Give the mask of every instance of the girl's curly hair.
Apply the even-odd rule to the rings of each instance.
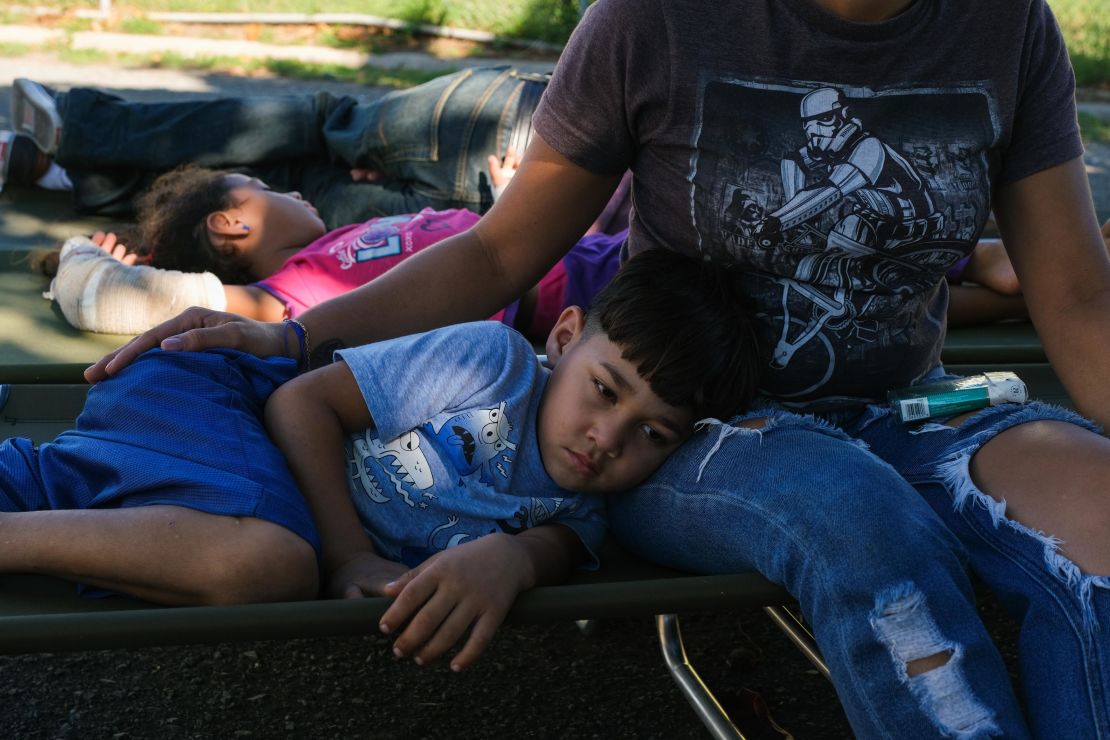
[[[158,177],[147,191],[136,202],[138,240],[151,250],[151,263],[154,267],[190,272],[213,272],[224,284],[246,284],[258,279],[250,271],[247,261],[233,247],[213,243],[208,231],[207,220],[209,214],[238,206],[231,194],[234,184],[227,176],[229,172],[185,165]]]

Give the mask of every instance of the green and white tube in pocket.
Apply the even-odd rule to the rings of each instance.
[[[1021,403],[1029,400],[1026,384],[1013,372],[986,372],[981,374],[951,380],[899,389],[888,392],[888,401],[900,420],[905,423],[938,417],[942,417],[1004,403]]]

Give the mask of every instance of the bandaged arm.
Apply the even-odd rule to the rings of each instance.
[[[63,245],[57,274],[44,297],[56,300],[67,321],[76,328],[96,332],[120,334],[135,334],[145,331],[194,305],[223,311],[227,305],[224,286],[213,273],[188,273],[137,265],[126,265],[111,256],[86,237],[72,237]]]

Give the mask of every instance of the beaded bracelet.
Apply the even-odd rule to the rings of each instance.
[[[296,334],[300,353],[298,364],[299,370],[303,372],[310,369],[310,349],[308,333],[306,328],[303,323],[295,319],[288,318],[283,320],[286,330],[291,329]],[[285,340],[283,334],[283,345]]]

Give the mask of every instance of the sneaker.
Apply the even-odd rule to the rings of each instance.
[[[19,185],[32,185],[48,171],[51,163],[49,156],[41,152],[30,138],[11,131],[0,130],[0,192],[7,183]]]
[[[11,119],[17,132],[31,137],[38,148],[46,154],[55,154],[59,146],[62,130],[62,121],[53,96],[50,91],[38,83],[26,78],[17,78],[13,83],[11,91]]]

